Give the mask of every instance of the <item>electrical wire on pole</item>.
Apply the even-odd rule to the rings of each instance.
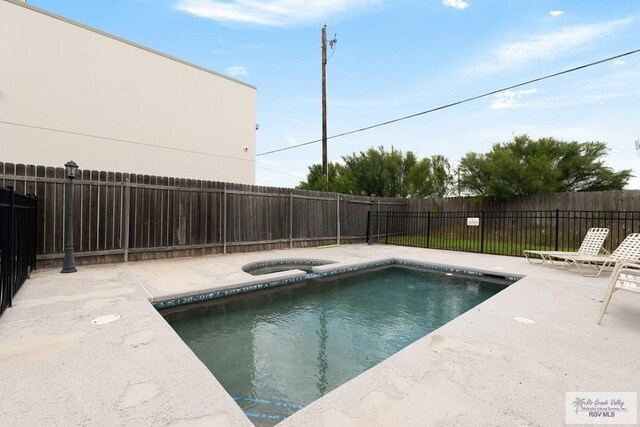
[[[499,93],[508,90],[571,73],[634,54],[640,53],[640,48],[589,63],[519,83],[457,101],[423,111],[356,129],[333,135],[324,139],[334,139],[388,125],[420,116],[449,108]],[[286,151],[313,144],[323,141],[323,139],[317,139],[302,143],[272,150],[256,154],[256,156],[261,156]]]

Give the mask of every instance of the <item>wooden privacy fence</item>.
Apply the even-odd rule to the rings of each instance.
[[[517,255],[525,248],[576,249],[588,227],[608,227],[612,231],[604,245],[612,251],[628,233],[640,231],[640,191],[555,194],[494,205],[476,198],[428,199],[405,199],[360,197],[340,194],[100,171],[80,170],[74,182],[74,244],[78,263],[112,262],[282,248],[366,242],[368,230],[372,241],[434,248]],[[39,266],[62,264],[64,247],[66,194],[67,181],[62,168],[0,163],[0,186],[12,186],[16,193],[37,196],[37,258]],[[521,209],[531,202],[539,206],[556,205],[556,209]],[[480,218],[478,226],[467,226],[468,217]],[[490,208],[462,209],[479,203]],[[449,204],[458,208],[443,211]],[[593,209],[573,208],[592,205]]]
[[[425,199],[409,199],[407,210],[411,212],[455,212],[478,211],[546,211],[558,209],[566,211],[640,211],[640,190],[611,190],[609,191],[579,192],[571,192],[525,196],[513,200],[503,201],[478,197],[436,197]]]
[[[390,211],[401,212],[406,210],[407,201],[403,199],[361,197],[338,194],[207,181],[88,170],[80,170],[74,182],[74,244],[78,263],[109,262],[207,254],[322,245],[366,241],[368,212]],[[65,229],[66,182],[63,168],[0,163],[0,186],[12,185],[18,193],[38,196],[38,229],[37,258],[40,265],[60,265],[63,258]]]

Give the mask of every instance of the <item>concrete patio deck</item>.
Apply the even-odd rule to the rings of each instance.
[[[14,426],[59,425],[247,426],[252,424],[218,382],[148,302],[255,282],[256,278],[240,270],[243,265],[258,260],[290,258],[323,259],[347,265],[394,257],[507,274],[527,276],[507,289],[289,417],[282,426],[343,426],[456,425],[544,426],[565,425],[565,391],[639,391],[640,380],[640,297],[621,292],[615,294],[602,326],[595,325],[608,278],[585,278],[575,272],[555,270],[518,258],[389,246],[352,245],[321,249],[310,248],[83,267],[77,273],[62,275],[58,270],[35,271],[0,320],[0,425]],[[92,324],[91,320],[114,313],[120,318],[112,323]],[[536,324],[523,324],[512,319],[519,316],[535,320]],[[283,272],[270,277],[289,277],[292,273]]]

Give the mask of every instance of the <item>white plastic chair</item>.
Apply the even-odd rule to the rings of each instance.
[[[621,262],[634,262],[640,260],[640,233],[633,233],[628,235],[620,244],[612,254],[608,255],[591,255],[593,256],[583,255],[557,256],[555,258],[563,259],[565,265],[571,266],[575,265],[579,269],[583,266],[589,266],[597,269],[597,273],[591,275],[583,274],[586,276],[600,276],[605,267],[609,267]]]
[[[593,256],[598,255],[609,232],[609,228],[590,228],[587,232],[582,242],[580,247],[576,252],[556,251],[548,251],[524,250],[523,252],[528,262],[533,263],[529,257],[529,255],[539,255],[542,259],[542,263],[548,261],[553,265],[553,258],[562,258],[577,255]]]
[[[605,314],[613,293],[618,290],[622,290],[640,294],[640,264],[634,263],[623,262],[617,264],[611,276],[607,290],[604,297],[599,319],[597,323],[600,325]]]

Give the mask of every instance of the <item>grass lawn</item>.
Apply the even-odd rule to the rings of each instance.
[[[523,256],[523,250],[555,250],[555,247],[546,245],[540,245],[500,242],[484,241],[483,253],[500,255]],[[480,240],[472,239],[460,239],[448,237],[434,237],[432,236],[429,241],[429,248],[435,249],[456,250],[475,252],[481,252],[481,244]],[[403,246],[426,247],[426,236],[388,236],[388,243]],[[574,251],[578,248],[557,248],[561,251]]]

